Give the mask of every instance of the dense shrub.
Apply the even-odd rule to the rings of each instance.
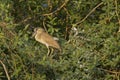
[[[6,0],[1,0],[0,3],[0,64],[0,79],[3,80],[61,80],[120,80],[120,32],[119,34],[120,28],[120,1],[118,0],[62,0]],[[49,34],[55,36],[59,38],[59,44],[61,45],[62,51],[59,56],[58,54],[59,52],[55,49],[51,56],[47,56],[47,48],[43,45],[36,41],[31,37],[33,33],[33,29],[37,27],[41,27],[45,29]]]

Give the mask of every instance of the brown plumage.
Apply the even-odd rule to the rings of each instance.
[[[57,49],[61,51],[61,49],[58,43],[56,43],[58,42],[54,40],[52,36],[45,32],[44,29],[40,28],[35,28],[34,31],[33,37],[34,35],[36,40],[37,41],[45,45],[46,45],[46,46],[48,49],[49,50],[49,46],[50,46]],[[50,51],[48,51],[48,52],[49,52]]]

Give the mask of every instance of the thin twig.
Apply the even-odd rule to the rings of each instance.
[[[9,80],[10,80],[10,78],[7,71],[6,67],[2,61],[0,59],[0,63],[1,63],[3,67],[5,72],[8,79]]]
[[[100,3],[89,12],[80,22],[78,22],[75,24],[73,25],[78,25],[87,19],[88,17],[89,16],[100,6],[104,3],[102,2]]]
[[[51,12],[53,5],[52,7],[51,0],[48,0],[48,5],[50,9]]]
[[[70,15],[67,9],[65,8],[67,7],[63,7],[69,17]]]
[[[57,12],[61,10],[68,2],[70,0],[65,0],[65,2],[58,8],[54,11],[50,13],[46,14],[43,14],[43,16],[47,16],[52,15]]]
[[[113,71],[105,69],[100,68],[100,69],[109,73],[116,74],[120,75],[120,71],[116,72],[118,71]]]
[[[43,26],[46,32],[47,32],[47,29],[45,25],[45,21],[43,19]]]
[[[31,17],[28,17],[26,18],[20,22],[19,23],[19,24],[24,23],[31,19]]]
[[[117,0],[115,0],[115,10],[116,8],[115,12],[118,19],[118,22],[120,26],[120,21],[118,11]]]

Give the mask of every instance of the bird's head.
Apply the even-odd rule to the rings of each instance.
[[[41,28],[37,28],[35,31],[37,32],[35,33],[41,33],[45,31],[45,30]]]
[[[40,35],[43,31],[44,33],[44,29],[40,28],[36,28],[35,27],[34,32],[32,36],[33,37],[37,34],[39,33]]]

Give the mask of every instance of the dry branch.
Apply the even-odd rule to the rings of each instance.
[[[58,8],[54,11],[50,13],[46,14],[43,14],[43,16],[47,16],[52,15],[57,12],[61,10],[68,2],[70,0],[65,0],[65,2]]]
[[[10,80],[10,78],[8,74],[8,72],[4,63],[0,60],[0,62],[2,65],[6,74],[8,80]]]
[[[75,26],[78,25],[87,19],[88,17],[89,16],[100,6],[104,3],[102,2],[100,3],[89,12],[81,21],[74,24]]]

